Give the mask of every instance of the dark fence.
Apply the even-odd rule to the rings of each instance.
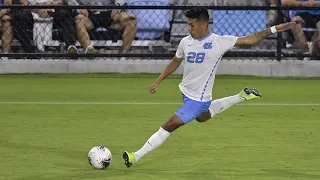
[[[48,5],[44,6],[22,5],[1,5],[1,35],[2,59],[7,58],[12,59],[38,58],[63,59],[67,58],[78,59],[113,58],[117,59],[124,57],[147,59],[167,59],[174,56],[178,43],[183,37],[188,35],[186,20],[182,12],[195,6],[178,6],[169,4],[165,1],[149,2],[134,1],[123,6],[97,6],[69,5],[57,6]],[[201,6],[208,9],[210,14],[210,28],[212,32],[221,35],[245,36],[268,28],[273,25],[290,21],[298,10],[318,10],[318,7],[251,6]],[[319,30],[314,26],[318,22],[307,22],[302,29],[312,51],[311,53],[304,52],[291,31],[274,34],[253,46],[236,47],[224,55],[236,59],[302,59],[306,58],[313,59],[319,59]]]

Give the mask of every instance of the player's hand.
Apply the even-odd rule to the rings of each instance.
[[[275,27],[277,31],[278,32],[282,32],[293,28],[296,24],[295,22],[286,22],[288,23],[283,23],[275,26]]]
[[[156,92],[156,88],[157,88],[159,84],[156,82],[155,82],[148,88],[150,89],[148,89],[150,93],[155,93]]]

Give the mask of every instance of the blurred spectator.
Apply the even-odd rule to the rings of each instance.
[[[32,45],[32,40],[26,32],[26,30],[32,30],[33,28],[34,21],[32,13],[36,13],[40,18],[48,18],[52,17],[55,25],[59,30],[62,36],[62,41],[66,42],[66,49],[69,54],[74,54],[78,53],[78,51],[74,44],[75,44],[76,40],[76,34],[74,26],[74,19],[72,15],[72,11],[65,9],[59,9],[55,11],[54,9],[38,9],[26,10],[27,9],[14,13],[12,22],[14,29],[16,38],[17,38],[22,46],[25,52],[29,53],[33,53],[36,51]],[[20,0],[20,4],[27,5],[62,5],[64,0]]]
[[[123,12],[119,9],[110,10],[106,9],[98,9],[86,10],[82,9],[78,11],[76,18],[76,26],[78,39],[81,44],[85,49],[85,53],[95,53],[97,52],[92,45],[88,33],[88,31],[99,27],[108,28],[115,30],[122,31],[123,29],[123,43],[122,47],[119,51],[119,53],[125,53],[129,50],[134,39],[136,34],[136,19],[135,15]],[[125,3],[120,1],[106,0],[78,0],[77,4],[86,5],[112,5],[114,4],[120,6]]]
[[[10,9],[1,9],[0,12],[0,20],[1,18],[0,24],[2,36],[1,41],[2,39],[2,52],[5,53],[9,53],[11,48],[11,44],[13,37],[12,26],[11,24]],[[12,1],[6,0],[0,0],[0,4],[11,5],[12,3]]]
[[[294,29],[292,29],[295,39],[299,44],[300,48],[304,53],[309,52],[310,54],[314,54],[317,52],[319,39],[320,41],[319,33],[315,33],[312,39],[311,47],[309,48],[305,34],[302,28],[304,27],[313,28],[317,28],[319,32],[320,31],[320,10],[291,10],[290,13],[291,21],[293,21],[297,23],[297,24]],[[282,0],[282,5],[293,6],[315,7],[320,5],[319,1],[313,0]]]
[[[267,14],[267,23],[268,27],[270,27],[279,23],[277,21],[278,15],[278,14],[277,10],[269,10]],[[278,5],[279,1],[280,0],[271,0],[270,5],[272,7],[274,7]]]

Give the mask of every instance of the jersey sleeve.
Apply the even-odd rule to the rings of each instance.
[[[185,41],[186,40],[182,39],[179,44],[178,48],[175,55],[177,58],[184,58],[184,46],[185,42],[184,44]]]
[[[234,36],[226,35],[222,36],[218,36],[217,38],[217,42],[219,46],[219,48],[223,53],[234,47],[236,42],[238,38],[239,37]]]

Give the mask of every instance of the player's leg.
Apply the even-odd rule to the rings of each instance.
[[[178,109],[175,114],[170,117],[168,121],[163,124],[157,132],[153,134],[143,146],[142,148],[137,151],[133,153],[124,152],[123,154],[123,158],[127,167],[129,167],[140,159],[145,155],[149,153],[158,147],[165,142],[165,141],[173,131],[196,118],[210,106],[210,102],[198,102],[191,100],[187,98],[184,98],[185,102],[183,106]]]
[[[166,122],[160,127],[158,131],[153,134],[142,147],[142,148],[137,151],[133,153],[130,153],[126,151],[122,155],[125,162],[126,167],[130,167],[135,162],[136,162],[145,155],[152,151],[164,143],[171,133],[179,127],[184,125],[184,123],[178,116],[174,114],[169,118],[167,122]]]
[[[224,111],[232,106],[241,102],[250,100],[258,98],[262,96],[257,89],[253,88],[252,89],[246,88],[244,88],[240,93],[235,95],[219,99],[212,101],[208,111],[207,111],[203,113],[198,117],[195,119],[199,122],[205,122],[210,119],[217,114],[218,114]]]
[[[119,52],[120,53],[126,53],[130,48],[134,39],[135,39],[137,29],[136,24],[136,19],[135,15],[123,12],[119,13],[121,14],[115,14],[112,18],[113,20],[111,25],[110,26],[111,29],[118,30],[123,30],[123,36],[122,34],[123,39],[123,43],[122,47]]]

